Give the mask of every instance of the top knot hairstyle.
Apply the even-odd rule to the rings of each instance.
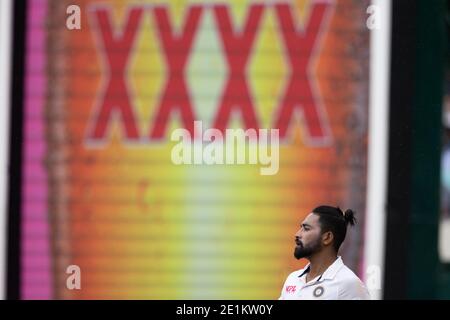
[[[355,214],[353,210],[349,209],[344,212],[338,207],[326,206],[320,206],[311,211],[315,214],[319,216],[319,221],[321,228],[322,233],[331,231],[333,234],[334,238],[333,247],[337,253],[341,245],[345,238],[348,225],[354,226],[356,222]]]

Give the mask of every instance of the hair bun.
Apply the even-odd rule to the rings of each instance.
[[[346,225],[351,224],[349,225],[354,226],[356,223],[356,218],[354,216],[354,211],[350,209],[347,209],[344,214],[344,218]]]

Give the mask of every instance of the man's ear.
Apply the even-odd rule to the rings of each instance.
[[[330,231],[326,232],[322,235],[322,243],[325,245],[329,245],[333,243],[334,237],[333,233]]]

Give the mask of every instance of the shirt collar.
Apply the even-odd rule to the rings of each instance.
[[[333,279],[344,264],[343,263],[341,256],[338,256],[334,263],[329,266],[326,271],[322,274],[321,279]],[[310,265],[309,262],[301,272],[299,276],[300,279],[302,277],[310,271]]]
[[[328,267],[326,271],[323,274],[322,279],[334,279],[337,273],[341,268],[344,265],[342,260],[341,256],[338,256],[334,263]]]
[[[308,265],[303,269],[302,270],[299,276],[298,277],[300,278],[304,276],[305,274],[309,272],[310,268],[310,264],[308,262]]]

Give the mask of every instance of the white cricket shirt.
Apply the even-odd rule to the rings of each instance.
[[[370,297],[367,289],[363,282],[345,265],[339,256],[334,263],[322,274],[306,283],[306,276],[309,271],[309,264],[304,268],[291,273],[287,278],[281,292],[280,300],[357,300],[368,300]]]

